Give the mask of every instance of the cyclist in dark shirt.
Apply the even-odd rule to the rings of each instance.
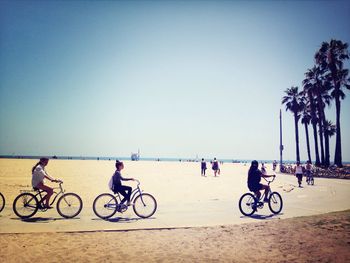
[[[131,180],[134,181],[134,178],[123,178],[121,174],[121,170],[124,168],[124,164],[118,160],[116,160],[116,165],[115,163],[116,169],[116,170],[113,176],[113,189],[114,193],[115,193],[119,192],[123,197],[122,201],[121,199],[121,204],[122,204],[126,201],[127,201],[127,205],[131,205],[130,202],[130,200],[132,189],[130,186],[126,186],[121,184],[121,181],[127,181]]]
[[[251,166],[248,173],[248,186],[249,190],[255,193],[258,199],[260,199],[261,194],[260,192],[261,190],[265,190],[265,195],[264,202],[268,202],[268,194],[270,190],[270,186],[266,185],[260,183],[262,177],[266,178],[270,177],[274,177],[276,175],[267,175],[262,173],[258,168],[258,163],[256,160],[252,161]]]

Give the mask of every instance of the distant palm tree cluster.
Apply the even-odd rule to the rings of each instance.
[[[312,163],[308,127],[311,123],[313,131],[315,158],[315,165],[318,166],[330,167],[330,156],[329,141],[332,136],[336,135],[334,163],[338,167],[342,167],[341,132],[340,120],[341,108],[341,102],[345,97],[344,89],[350,89],[349,69],[344,68],[344,61],[349,58],[348,44],[341,41],[332,39],[330,42],[323,42],[320,48],[315,55],[315,65],[305,73],[305,78],[302,82],[303,88],[300,92],[298,86],[293,86],[285,91],[286,95],[282,99],[282,104],[285,104],[287,111],[291,111],[294,115],[296,150],[296,160],[300,162],[299,138],[298,123],[300,119],[305,128],[308,159]],[[325,110],[326,106],[330,106],[332,101],[335,101],[336,111],[336,123],[334,124],[326,118],[326,114]]]

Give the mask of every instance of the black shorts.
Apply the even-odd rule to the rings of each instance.
[[[250,191],[255,192],[259,191],[263,189],[263,185],[259,183],[259,184],[254,185],[250,185],[249,188]]]

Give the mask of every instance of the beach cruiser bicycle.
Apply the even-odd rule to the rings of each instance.
[[[264,203],[263,201],[265,197],[265,191],[261,196],[259,200],[256,195],[251,193],[246,193],[242,195],[239,201],[239,208],[241,213],[246,216],[250,216],[254,214],[257,210],[258,208],[260,209],[264,207]],[[283,203],[281,195],[277,192],[272,192],[270,187],[270,190],[268,194],[268,206],[272,213],[277,214],[281,212],[283,205]],[[268,183],[269,186],[275,179],[275,177],[274,176],[272,180],[269,180],[263,177]]]
[[[27,219],[35,215],[39,210],[43,212],[47,210],[43,202],[46,192],[40,189],[34,188],[34,190],[20,190],[21,194],[16,197],[13,203],[13,210],[16,215],[22,219]],[[62,186],[63,182],[58,180],[59,186],[54,188],[53,187],[54,192],[50,199],[50,207],[57,200],[56,208],[58,213],[65,218],[73,218],[81,212],[83,205],[82,198],[81,200],[80,196],[74,193],[66,193]],[[58,192],[55,191],[58,189]]]
[[[0,212],[4,209],[5,205],[5,198],[1,192],[0,194]]]
[[[128,208],[128,206],[124,204],[120,204],[122,199],[119,193],[113,195],[109,193],[103,193],[96,197],[93,203],[93,210],[96,215],[97,216],[102,219],[108,219],[114,215],[117,212],[124,213]],[[138,216],[142,218],[148,218],[152,216],[156,211],[157,207],[157,203],[155,198],[151,194],[143,192],[140,187],[140,183],[138,180],[134,180],[137,182],[137,187],[132,191],[131,196],[131,201],[134,213]]]

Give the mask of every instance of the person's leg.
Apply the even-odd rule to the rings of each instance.
[[[53,188],[47,186],[42,183],[40,183],[37,185],[37,189],[38,188],[46,192],[47,193],[43,199],[43,203],[45,200],[45,205],[46,207],[50,207],[49,201],[51,196],[52,196],[53,192]]]
[[[123,185],[119,187],[118,186],[118,191],[123,197],[122,201],[121,199],[121,204],[123,204],[126,200],[129,204],[130,201],[130,198],[132,190],[132,188],[128,186],[123,186]]]
[[[268,196],[270,189],[271,188],[267,185],[261,185],[262,190],[266,191],[264,192],[265,194],[264,201],[268,201]]]

